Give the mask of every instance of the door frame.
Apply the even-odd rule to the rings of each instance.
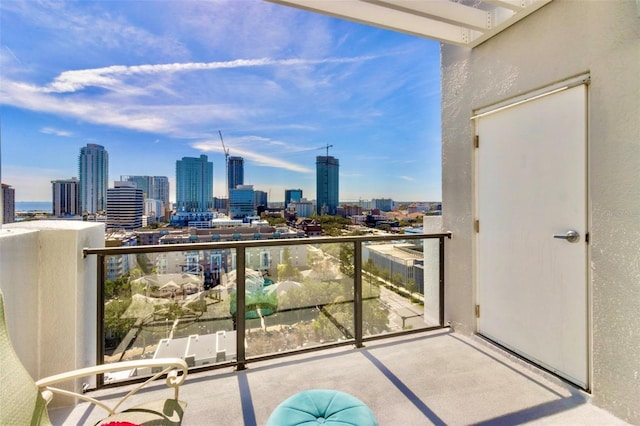
[[[584,387],[578,385],[517,352],[487,338],[491,343],[505,350],[528,363],[588,392],[590,392],[593,381],[593,283],[591,271],[591,237],[592,222],[590,188],[591,155],[590,157],[590,103],[589,88],[591,81],[589,73],[583,73],[528,92],[519,94],[485,106],[473,109],[470,119],[473,126],[472,158],[473,194],[473,224],[479,215],[479,159],[478,150],[479,118],[510,108],[578,86],[585,85],[585,172],[585,184],[586,198],[585,202],[587,242],[585,249],[586,253],[586,307],[586,360],[587,366],[586,383]],[[476,311],[474,327],[475,334],[482,336],[479,332],[479,318],[478,314],[479,292],[479,273],[478,273],[480,253],[478,241],[478,233],[475,228],[472,233],[473,253],[473,298]]]

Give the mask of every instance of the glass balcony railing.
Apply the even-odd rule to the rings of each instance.
[[[183,357],[192,368],[212,368],[233,365],[242,370],[248,362],[348,344],[361,347],[366,340],[405,333],[424,331],[444,326],[444,241],[450,234],[385,235],[383,236],[283,239],[86,249],[84,254],[98,257],[98,364],[145,358]],[[116,382],[145,372],[126,372],[119,376],[103,377],[103,383]]]

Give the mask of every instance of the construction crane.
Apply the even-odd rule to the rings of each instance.
[[[229,186],[229,149],[225,146],[222,135],[221,131],[219,129],[219,135],[225,157],[226,173],[226,209],[227,215],[230,215],[229,208],[229,199],[230,195]]]

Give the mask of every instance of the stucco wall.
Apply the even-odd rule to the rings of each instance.
[[[38,352],[37,348],[39,320],[37,315],[28,315],[27,313],[38,312],[38,274],[37,269],[29,266],[37,263],[38,232],[33,230],[9,229],[0,229],[0,288],[3,292],[5,304],[5,314],[10,337],[13,345],[27,371],[34,377],[38,375]]]
[[[104,224],[66,221],[33,221],[33,222],[6,224],[0,232],[0,286],[4,294],[7,307],[7,319],[16,351],[34,379],[95,364],[96,360],[96,324],[97,270],[95,257],[83,258],[82,249],[86,247],[104,247]]]
[[[448,242],[446,266],[447,282],[447,316],[456,330],[469,333],[475,330],[473,307],[475,300],[473,233],[474,206],[473,123],[469,120],[473,110],[587,72],[592,76],[589,91],[589,181],[591,237],[590,250],[592,309],[592,390],[595,403],[623,418],[640,424],[640,80],[640,19],[635,0],[593,1],[555,0],[542,9],[473,50],[451,46],[442,47],[443,199],[444,230],[453,231],[453,239]]]

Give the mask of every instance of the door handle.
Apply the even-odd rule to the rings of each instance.
[[[576,231],[572,230],[568,230],[565,234],[554,234],[553,237],[557,239],[564,239],[568,241],[570,243],[574,243],[578,242],[580,238],[580,234]]]

